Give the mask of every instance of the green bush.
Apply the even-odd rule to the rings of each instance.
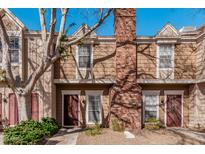
[[[122,124],[122,122],[121,122],[117,119],[113,119],[112,122],[112,127],[113,131],[119,131],[120,132],[124,130],[124,128]]]
[[[4,129],[4,144],[19,145],[25,145],[40,144],[44,141],[46,137],[52,135],[57,132],[59,128],[55,120],[51,118],[44,118],[43,117],[42,122],[30,120],[26,121],[23,121],[14,127],[12,127]]]
[[[96,123],[95,124],[94,126],[88,128],[85,133],[87,134],[85,135],[92,136],[98,135],[102,134],[102,129],[100,124]]]
[[[56,120],[54,118],[50,118],[49,117],[45,118],[42,118],[42,122],[43,128],[45,135],[48,135],[49,136],[54,134],[58,132],[59,128],[59,127]]]
[[[156,130],[164,127],[160,121],[161,120],[159,120],[155,118],[150,118],[146,120],[145,127],[147,129],[153,129],[151,130],[155,129],[156,129]]]

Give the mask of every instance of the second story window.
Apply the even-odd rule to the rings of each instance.
[[[18,63],[19,61],[19,38],[17,37],[11,37],[9,38],[10,40],[9,50],[11,53],[11,63]],[[2,49],[2,44],[0,41],[0,63],[2,63],[3,50]]]
[[[158,65],[157,72],[157,78],[164,79],[174,79],[174,46],[171,44],[160,44],[159,46],[158,44],[158,49],[157,53],[158,51],[157,58],[157,67]]]
[[[17,37],[10,37],[10,41],[9,50],[11,53],[11,62],[14,63],[18,63],[19,61],[19,38]]]
[[[91,45],[80,45],[78,48],[78,64],[79,68],[91,68]]]
[[[172,60],[173,62],[172,58],[173,60],[172,54],[173,56],[173,50],[172,45],[160,45],[159,48],[159,68],[163,69],[172,68],[172,62],[173,64]]]

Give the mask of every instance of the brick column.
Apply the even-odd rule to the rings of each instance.
[[[115,56],[116,64],[116,83],[113,87],[111,91],[111,123],[113,118],[116,118],[121,121],[126,129],[141,129],[141,89],[136,80],[137,80],[136,59],[136,46],[135,42],[136,38],[136,9],[115,9],[114,16],[115,14],[114,25],[116,40],[116,58]]]

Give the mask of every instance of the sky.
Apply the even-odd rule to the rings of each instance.
[[[148,9],[142,8],[137,9],[137,14],[136,19],[137,23],[136,25],[137,35],[144,36],[152,36],[156,35],[165,24],[170,23],[178,30],[184,26],[190,26],[199,27],[205,24],[205,11],[202,9],[184,9],[176,8],[178,9],[162,8],[164,9],[156,8],[153,9],[147,8]],[[76,9],[72,8],[74,9],[69,9],[66,26],[67,27],[74,22],[74,26],[69,29],[68,34],[70,35],[78,28],[84,23],[91,27],[96,21],[98,17],[97,9]],[[16,9],[12,8],[14,9],[10,9],[13,14],[22,21],[29,30],[40,30],[40,25],[39,18],[38,9],[33,8],[23,9],[20,8]],[[112,13],[105,21],[96,31],[97,35],[107,36],[114,35],[114,31],[113,27],[114,23],[114,17]],[[57,23],[56,27],[60,26],[59,25],[60,16],[60,12],[58,9],[57,18]],[[49,9],[46,13],[46,18],[48,23],[50,16]]]

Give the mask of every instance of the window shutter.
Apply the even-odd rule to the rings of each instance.
[[[10,125],[14,125],[17,124],[18,120],[18,110],[16,96],[14,93],[10,93],[9,96],[9,123]]]
[[[38,93],[32,93],[31,100],[31,104],[32,102],[31,106],[32,120],[39,120],[39,97]]]

